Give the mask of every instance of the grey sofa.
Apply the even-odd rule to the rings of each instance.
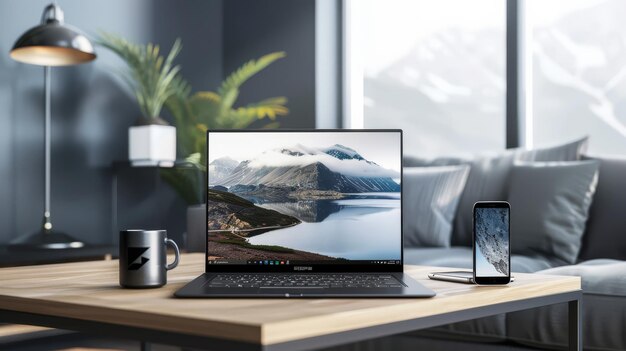
[[[577,264],[563,266],[558,259],[551,257],[512,255],[512,272],[535,272],[547,274],[581,276],[584,294],[583,311],[584,325],[583,337],[585,350],[626,350],[626,205],[626,159],[601,157],[596,159],[600,162],[598,186],[592,202]],[[544,349],[565,349],[567,342],[567,316],[565,304],[556,306],[513,313],[435,328],[429,330],[378,341],[396,349],[412,349],[421,343],[428,349],[453,349],[458,346],[444,347],[446,343],[463,342],[463,349],[513,348],[517,350],[520,346]],[[405,247],[405,262],[409,264],[455,267],[472,269],[472,250],[470,246],[458,245],[446,248]],[[453,230],[452,243],[460,241]]]
[[[600,161],[598,186],[591,205],[577,265],[563,265],[562,261],[552,257],[512,255],[512,272],[520,272],[580,276],[583,284],[583,341],[585,350],[626,350],[626,206],[621,204],[626,201],[626,158],[595,158]],[[563,304],[458,323],[416,332],[378,339],[338,348],[333,350],[496,350],[567,349],[567,306]],[[453,230],[452,247],[404,247],[405,264],[453,267],[472,269],[472,248],[466,238],[454,237],[457,233]]]

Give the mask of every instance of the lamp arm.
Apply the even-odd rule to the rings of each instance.
[[[44,208],[43,229],[44,233],[48,232],[52,229],[51,214],[51,166],[51,98],[50,94],[51,86],[51,67],[47,66],[44,66],[44,164]]]
[[[50,4],[44,9],[41,20],[41,24],[45,24],[53,22],[57,22],[61,24],[64,22],[64,14],[61,8],[55,3]]]

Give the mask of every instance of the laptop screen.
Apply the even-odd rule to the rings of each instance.
[[[402,215],[401,210],[402,134],[400,130],[333,130],[309,131],[208,131],[207,138],[208,187],[207,192],[207,270],[236,266],[257,267],[261,270],[310,271],[317,267],[346,266],[350,265],[385,266],[402,264]]]

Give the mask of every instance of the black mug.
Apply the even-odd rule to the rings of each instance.
[[[173,240],[167,238],[167,230],[125,230],[120,232],[119,249],[119,283],[122,287],[131,288],[146,288],[161,287],[167,283],[167,271],[173,269],[178,265],[180,257],[179,248]],[[175,251],[175,259],[173,263],[167,265],[166,258],[166,245],[171,245]]]

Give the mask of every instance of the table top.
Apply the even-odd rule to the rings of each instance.
[[[118,286],[118,260],[100,261],[6,268],[0,269],[0,309],[107,323],[266,345],[281,343],[361,329],[384,324],[398,322],[526,299],[577,291],[581,289],[580,277],[514,273],[516,281],[506,286],[479,286],[431,280],[427,278],[427,272],[447,270],[441,267],[405,266],[405,272],[438,293],[434,298],[322,299],[177,299],[172,296],[174,292],[204,271],[204,254],[183,254],[179,267],[168,272],[168,286],[156,289],[128,290]]]

